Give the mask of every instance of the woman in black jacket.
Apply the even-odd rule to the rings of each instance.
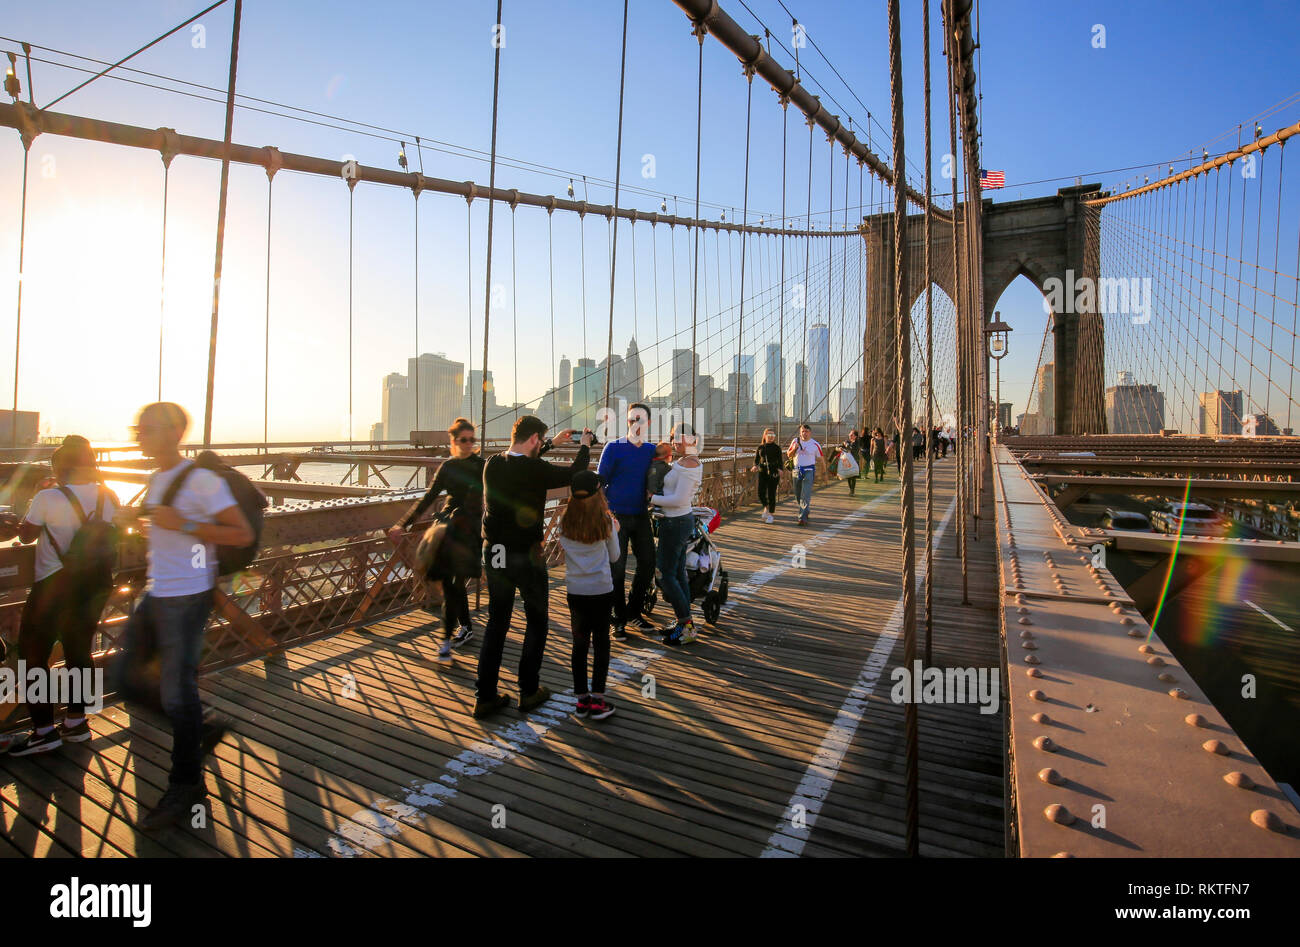
[[[762,442],[756,452],[751,470],[758,472],[758,491],[760,502],[764,509],[764,522],[771,524],[774,520],[777,490],[784,461],[773,430],[769,428],[764,430]]]
[[[452,456],[441,464],[427,491],[399,523],[389,529],[387,535],[395,545],[444,490],[449,496],[443,512],[449,517],[449,528],[426,579],[441,581],[443,593],[443,639],[437,659],[444,664],[452,662],[452,650],[469,641],[472,635],[466,586],[468,579],[479,576],[481,569],[481,524],[483,505],[483,459],[475,450],[475,426],[465,418],[458,418],[449,429]]]
[[[851,429],[845,442],[840,445],[841,450],[849,451],[860,471],[862,466],[863,458],[862,454],[863,444],[859,438],[856,429]],[[858,476],[846,477],[850,495],[855,495],[855,488]]]

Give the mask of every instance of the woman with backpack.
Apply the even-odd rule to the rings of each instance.
[[[112,523],[118,506],[113,494],[100,483],[89,442],[66,444],[55,451],[51,460],[56,486],[36,493],[22,522],[0,525],[0,539],[19,538],[22,543],[37,542],[34,577],[20,620],[19,655],[29,669],[47,669],[55,640],[62,641],[65,668],[79,672],[82,685],[81,702],[69,702],[63,725],[56,729],[54,722],[55,702],[47,684],[44,700],[27,702],[33,730],[7,747],[10,756],[23,756],[55,750],[65,742],[83,742],[92,738],[85,712],[85,684],[93,680],[92,642],[102,610],[111,590],[117,537]]]
[[[476,429],[470,421],[462,417],[456,419],[449,428],[451,456],[441,464],[425,494],[408,512],[404,518],[387,531],[388,538],[395,544],[445,490],[448,495],[447,503],[438,516],[447,522],[446,532],[425,577],[426,581],[440,581],[443,593],[443,639],[437,655],[438,662],[446,664],[452,663],[452,650],[468,642],[472,636],[466,582],[481,573],[481,524],[483,505],[483,470],[485,461],[476,451]]]
[[[614,706],[605,699],[604,693],[610,654],[611,601],[614,593],[611,565],[620,557],[619,522],[608,506],[599,476],[592,471],[580,471],[574,475],[570,485],[570,498],[562,515],[556,536],[565,556],[566,587],[573,639],[571,666],[577,703],[576,715],[602,721],[614,713]],[[587,678],[587,658],[591,647],[594,651],[591,678]]]

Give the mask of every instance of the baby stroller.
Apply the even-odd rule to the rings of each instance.
[[[711,625],[715,625],[728,596],[728,574],[721,566],[721,554],[709,536],[720,524],[720,515],[715,509],[695,506],[692,511],[695,517],[694,530],[687,546],[685,561],[691,601],[703,598],[701,605],[704,618]],[[656,570],[654,587],[647,592],[642,611],[645,616],[650,616],[657,602],[662,585],[660,573]],[[657,540],[658,524],[663,515],[656,510],[652,515],[652,529]]]

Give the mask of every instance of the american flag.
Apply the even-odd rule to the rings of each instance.
[[[1005,187],[1005,175],[1003,171],[992,171],[981,169],[980,174],[980,184],[982,189],[989,189]]]

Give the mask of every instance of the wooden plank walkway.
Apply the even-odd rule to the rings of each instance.
[[[235,718],[235,731],[207,762],[211,809],[207,825],[144,836],[131,828],[138,811],[156,801],[165,785],[171,739],[164,720],[112,706],[92,721],[95,739],[42,757],[0,760],[0,855],[332,856],[897,855],[903,848],[903,707],[890,701],[890,670],[900,662],[897,482],[860,483],[856,499],[839,483],[817,491],[810,528],[796,528],[788,500],[769,526],[754,511],[735,515],[715,534],[731,577],[731,598],[716,629],[704,625],[699,644],[672,650],[650,636],[614,644],[609,693],[619,712],[600,724],[574,718],[568,671],[569,636],[561,569],[552,570],[551,630],[541,677],[557,695],[525,719],[513,708],[483,723],[471,717],[475,654],[460,655],[451,668],[434,663],[435,627],[422,611],[354,630],[202,679],[206,702]],[[921,848],[924,855],[1000,856],[1003,852],[1003,715],[979,713],[978,705],[922,705],[921,710]],[[935,523],[946,523],[936,557],[934,664],[998,668],[997,590],[989,532],[971,545],[970,606],[961,606],[955,515],[945,520],[953,495],[953,459],[936,464]],[[502,685],[509,693],[520,648],[517,631],[507,643]]]

